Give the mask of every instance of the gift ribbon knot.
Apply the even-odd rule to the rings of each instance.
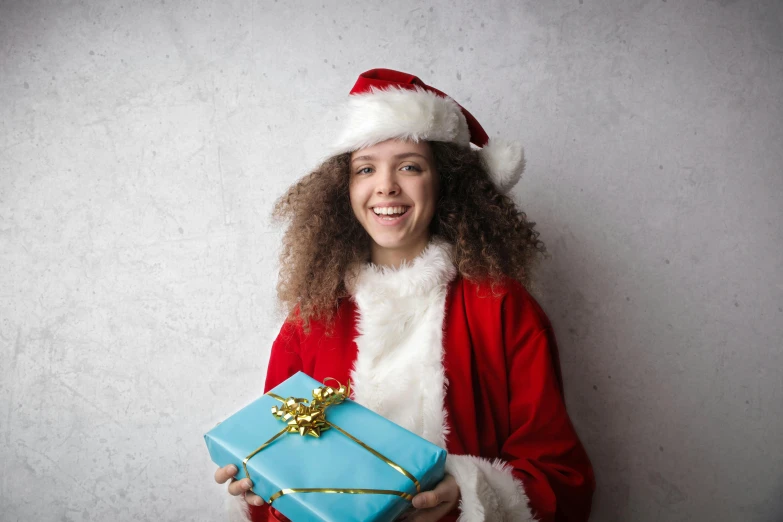
[[[412,481],[417,493],[421,491],[421,484],[412,474],[365,443],[326,419],[326,410],[331,406],[341,404],[350,395],[350,383],[344,386],[334,379],[329,378],[325,380],[335,380],[339,385],[335,388],[325,385],[314,389],[312,393],[313,399],[306,399],[293,397],[283,398],[270,392],[266,394],[281,402],[282,406],[275,406],[271,408],[273,416],[285,423],[286,427],[260,446],[242,461],[246,477],[250,477],[247,462],[253,457],[286,433],[298,433],[302,436],[320,437],[323,431],[333,428],[359,445],[363,448]],[[360,494],[385,494],[394,495],[410,501],[414,495],[406,492],[390,490],[364,489],[301,488],[287,488],[274,493],[268,501],[269,505],[280,496],[293,493],[306,493],[310,492]]]
[[[307,399],[291,397],[284,399],[274,394],[268,394],[283,403],[280,407],[275,406],[271,409],[273,416],[287,424],[286,433],[298,433],[302,436],[308,435],[315,437],[320,437],[322,431],[329,429],[330,425],[326,420],[326,409],[331,406],[342,403],[350,394],[349,386],[340,385],[337,389],[326,385],[316,388],[312,391],[313,399]]]

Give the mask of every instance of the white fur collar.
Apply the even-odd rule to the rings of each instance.
[[[404,261],[399,268],[379,266],[372,263],[368,263],[354,267],[346,278],[349,292],[356,298],[378,300],[388,297],[404,297],[427,294],[439,285],[446,285],[452,281],[456,275],[456,270],[452,258],[452,246],[446,241],[438,237],[434,237],[427,247],[411,262]]]
[[[457,274],[451,255],[451,245],[441,239],[434,239],[416,259],[395,269],[369,264],[352,271],[348,285],[358,308],[357,339],[358,353],[351,376],[355,399],[360,403],[443,448],[448,430],[444,405],[446,382],[443,366],[443,324],[448,286]],[[403,390],[398,394],[388,394],[391,389]]]

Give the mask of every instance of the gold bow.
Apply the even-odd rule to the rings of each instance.
[[[320,437],[322,431],[329,429],[330,425],[326,420],[326,409],[330,406],[342,403],[350,394],[350,382],[347,387],[338,382],[339,388],[335,388],[325,385],[314,389],[312,393],[312,400],[290,397],[285,399],[270,393],[269,395],[283,403],[281,407],[275,406],[271,409],[273,416],[287,424],[286,433],[298,433],[302,436],[307,435],[315,437]]]
[[[326,385],[313,389],[313,400],[290,397],[285,399],[270,392],[266,394],[281,402],[282,406],[271,407],[272,414],[278,419],[286,423],[286,427],[256,449],[243,460],[243,466],[246,477],[250,477],[247,463],[253,457],[286,433],[298,433],[302,436],[307,435],[319,438],[322,431],[333,428],[350,439],[397,471],[412,481],[417,493],[421,491],[421,485],[415,476],[365,443],[336,425],[326,420],[325,413],[328,407],[342,403],[350,395],[350,382],[344,386],[331,377],[325,380],[333,380],[339,384],[337,389]],[[287,494],[311,492],[359,494],[385,494],[398,496],[409,501],[413,498],[412,494],[406,492],[391,490],[361,489],[305,488],[287,488],[274,493],[267,502],[270,504],[279,497]]]

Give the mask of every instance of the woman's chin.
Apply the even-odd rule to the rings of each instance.
[[[384,239],[374,239],[375,246],[377,249],[384,250],[395,251],[403,249],[406,247],[406,243],[401,241],[388,240]]]
[[[405,235],[402,236],[398,235],[393,236],[384,234],[380,234],[372,237],[375,245],[375,249],[379,251],[398,252],[402,252],[409,254],[417,255],[426,245],[428,241],[428,237],[419,237],[415,238]]]

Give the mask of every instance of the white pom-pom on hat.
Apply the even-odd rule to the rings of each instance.
[[[407,73],[386,69],[373,69],[361,74],[351,91],[350,99],[345,108],[342,120],[345,124],[332,149],[332,153],[350,152],[394,138],[402,139],[450,142],[469,147],[471,143],[481,148],[479,154],[493,182],[500,192],[507,194],[520,179],[525,166],[524,152],[520,144],[490,139],[477,120],[463,107],[443,92],[425,84],[418,78]]]
[[[479,154],[495,185],[501,193],[508,193],[517,183],[520,180],[525,168],[525,161],[524,150],[521,144],[496,139],[492,139],[485,146],[480,149]]]

